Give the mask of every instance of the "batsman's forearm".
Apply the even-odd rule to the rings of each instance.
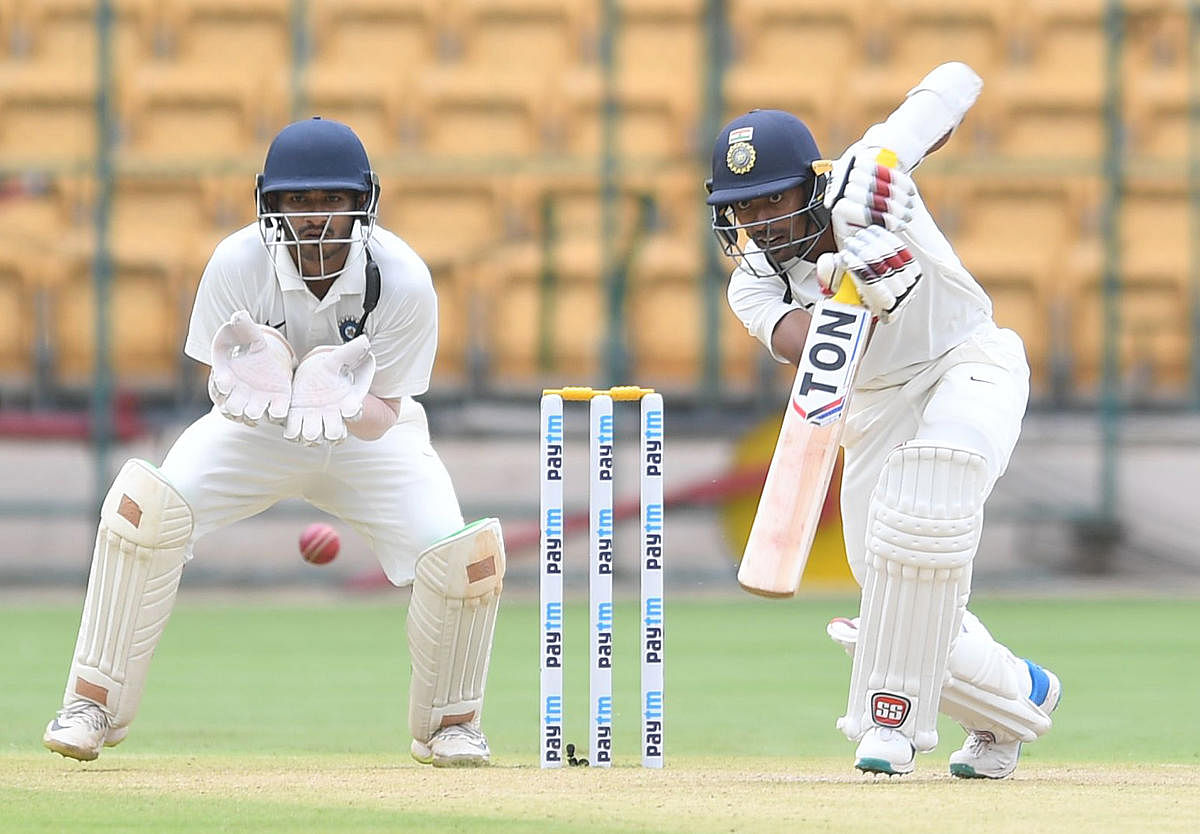
[[[901,168],[906,172],[915,168],[926,155],[940,147],[961,121],[977,99],[982,88],[982,80],[969,66],[961,62],[949,62],[934,68],[908,93],[904,101],[883,123],[875,125],[867,131],[864,140],[871,146],[886,147],[895,151]]]
[[[364,399],[362,413],[356,420],[346,420],[347,431],[352,435],[363,440],[374,440],[380,437],[398,421],[400,404],[396,401],[385,400],[368,393]]]

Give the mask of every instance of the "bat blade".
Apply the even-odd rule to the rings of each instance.
[[[738,573],[738,583],[749,592],[765,596],[784,597],[795,594],[808,559],[839,448],[847,406],[870,329],[872,314],[858,303],[850,278],[844,278],[839,295],[815,308],[778,439]]]

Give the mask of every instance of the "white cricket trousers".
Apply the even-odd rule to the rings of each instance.
[[[367,539],[389,580],[398,587],[413,583],[415,557],[435,541],[461,528],[464,522],[451,479],[431,444],[423,406],[406,396],[398,423],[376,441],[363,441],[352,436],[340,444],[309,447],[283,439],[281,426],[264,423],[251,427],[227,419],[214,409],[189,426],[169,449],[160,471],[187,501],[196,517],[192,543],[207,533],[257,514],[284,499],[302,498],[315,507],[344,521]]]
[[[1018,438],[1029,395],[1029,370],[1022,341],[1015,332],[989,324],[901,385],[882,389],[855,391],[843,438],[844,462],[841,497],[842,522],[849,565],[861,587],[865,574],[866,527],[871,497],[889,454],[898,446],[915,439],[977,452],[986,459],[989,472],[988,492],[1006,468]]]

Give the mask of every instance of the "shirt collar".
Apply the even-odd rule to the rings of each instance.
[[[319,307],[336,302],[340,297],[348,295],[365,295],[365,256],[364,245],[360,240],[351,243],[346,268],[335,280],[325,297],[320,302]],[[283,292],[308,292],[305,281],[301,278],[287,246],[274,247],[274,264],[277,281]]]

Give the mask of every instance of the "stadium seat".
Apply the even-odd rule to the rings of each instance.
[[[618,76],[627,84],[638,86],[643,85],[667,90],[687,107],[697,107],[703,88],[703,56],[705,52],[703,17],[705,4],[702,0],[617,0],[618,28],[613,46],[613,57]]]
[[[616,102],[615,153],[623,159],[626,167],[641,170],[662,165],[664,161],[692,158],[699,148],[698,112],[693,99],[682,97],[668,89],[616,77],[613,92]],[[599,70],[578,68],[566,73],[562,80],[559,127],[564,149],[570,155],[595,158],[603,151],[605,138],[606,98],[605,79]]]
[[[1189,318],[1190,302],[1188,296],[1176,283],[1136,279],[1121,282],[1117,295],[1118,339],[1117,343],[1118,373],[1123,393],[1136,401],[1160,398],[1176,398],[1187,393],[1192,374],[1190,353],[1193,334]],[[1083,285],[1071,314],[1073,329],[1075,384],[1082,391],[1095,391],[1101,380],[1105,337],[1105,291],[1102,281],[1093,281]]]
[[[309,28],[313,52],[305,73],[312,79],[320,79],[326,86],[338,83],[349,85],[359,82],[379,84],[390,83],[397,92],[403,92],[407,80],[417,68],[437,61],[442,54],[445,22],[444,5],[432,0],[310,0]]]
[[[396,76],[381,77],[369,74],[355,79],[351,73],[322,74],[311,72],[306,74],[302,83],[302,117],[316,115],[344,122],[352,127],[363,143],[371,159],[380,159],[398,152],[403,139],[405,113],[403,101],[407,93],[403,80]]]
[[[455,58],[473,66],[506,67],[513,71],[525,71],[532,75],[553,73],[581,60],[581,54],[585,49],[582,12],[577,4],[563,3],[558,0],[460,0],[446,9],[456,33]]]
[[[184,298],[179,291],[173,264],[165,260],[152,261],[114,258],[109,310],[111,365],[117,385],[135,391],[171,391],[177,385],[183,360],[181,356],[186,317],[190,309],[191,297]],[[95,293],[93,283],[93,260],[89,257],[73,262],[50,288],[50,332],[56,384],[69,389],[84,389],[93,383],[95,370]]]
[[[241,75],[260,79],[289,72],[291,63],[292,21],[292,0],[163,0],[155,5],[158,49],[175,61],[211,72],[216,68],[227,68],[220,75]]]
[[[157,163],[185,163],[191,166],[205,162],[239,160],[260,164],[263,144],[284,121],[282,110],[287,106],[281,78],[215,74],[208,68],[162,61],[147,65],[124,87],[119,104],[119,114],[123,132],[121,150],[127,157]]]
[[[425,173],[417,174],[386,175],[381,178],[381,200],[380,223],[403,238],[428,263],[478,262],[485,259],[501,238],[502,227],[496,195],[496,186],[489,177],[469,175],[450,176]]]
[[[159,174],[150,175],[120,174],[113,185],[110,225],[113,249],[121,258],[135,260],[153,260],[157,258],[180,261],[195,261],[197,251],[215,245],[218,237],[234,229],[215,231],[219,191],[209,180],[198,175],[178,174],[167,176]]]
[[[539,380],[592,379],[602,370],[604,341],[608,323],[608,308],[601,281],[598,248],[594,240],[581,240],[570,245],[577,255],[586,249],[593,254],[590,258],[576,257],[564,265],[553,259],[547,263],[536,245],[517,246],[495,254],[494,271],[486,305],[487,318],[484,323],[485,353],[491,384],[498,388],[521,388]]]
[[[0,329],[0,392],[15,392],[28,393],[34,386],[37,321],[37,286],[31,272],[31,264],[20,254],[4,251],[0,255],[0,305],[6,312],[7,327]]]
[[[1122,250],[1121,271],[1127,279],[1143,281],[1168,281],[1181,287],[1186,285],[1192,258],[1196,256],[1196,243],[1192,234],[1193,207],[1186,181],[1181,178],[1135,179],[1126,184],[1121,198],[1119,221],[1119,238]]]
[[[629,273],[625,307],[629,348],[634,377],[653,387],[689,390],[699,384],[703,370],[704,347],[711,331],[707,324],[700,252],[693,239],[677,240],[657,234],[640,245]],[[723,296],[718,300],[721,307],[726,306]]]
[[[96,120],[94,88],[84,79],[73,81],[63,79],[54,85],[42,84],[36,69],[0,73],[0,155],[8,166],[30,168],[63,165],[91,158],[96,152]]]
[[[495,68],[456,66],[428,66],[415,77],[406,97],[410,108],[408,118],[416,150],[428,157],[454,156],[475,158],[508,159],[538,155],[542,148],[546,125],[544,110],[549,94],[549,78],[533,78],[522,72],[509,72]]]
[[[1129,149],[1133,155],[1163,158],[1182,159],[1189,153],[1191,137],[1189,114],[1190,75],[1188,42],[1189,26],[1187,16],[1180,9],[1133,19],[1127,27],[1126,45],[1123,50],[1124,102],[1129,119]]]
[[[997,121],[1002,127],[997,138],[998,151],[1023,158],[1048,158],[1099,159],[1104,143],[1103,105],[1105,78],[1105,32],[1095,2],[1072,4],[1044,0],[1032,0],[1019,25],[1023,44],[1022,61],[1010,63],[990,88],[999,109]]]

